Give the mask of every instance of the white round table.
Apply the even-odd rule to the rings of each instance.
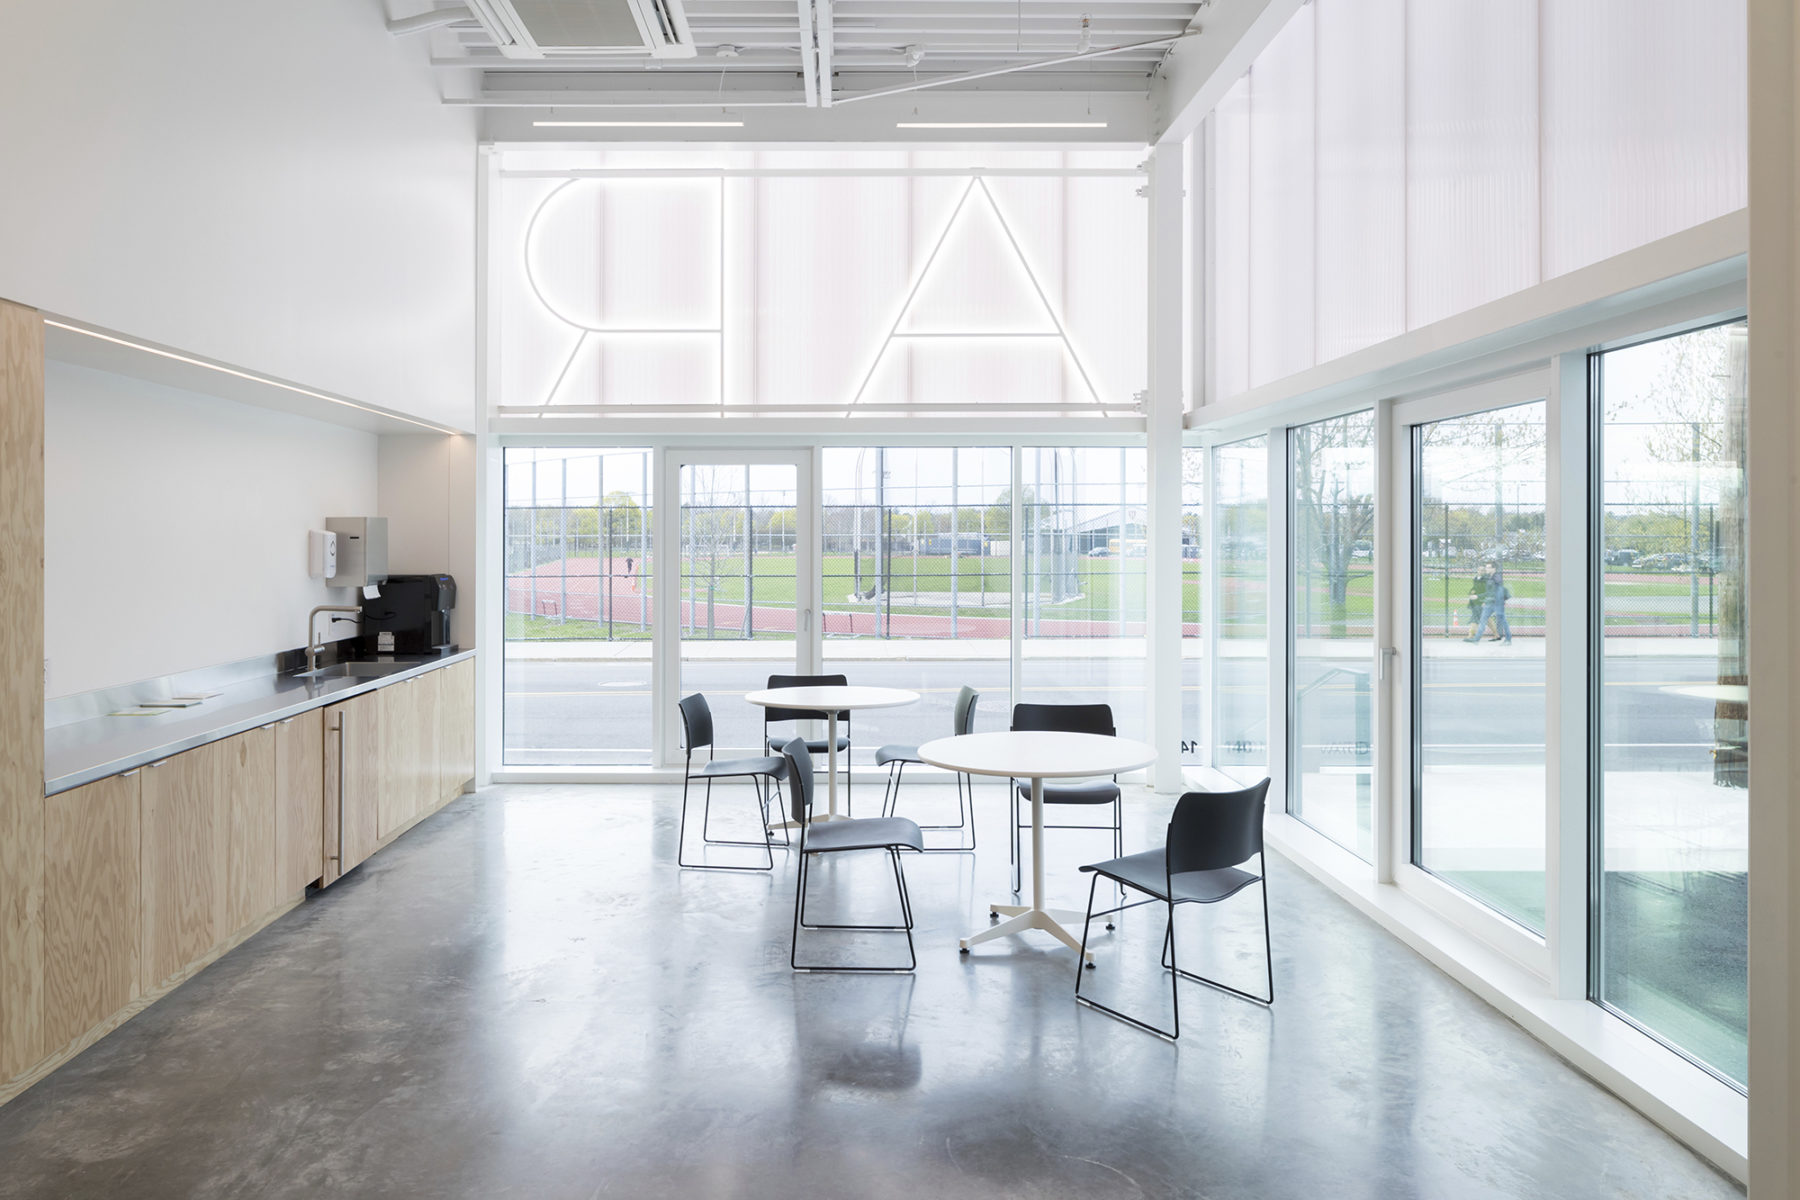
[[[817,712],[826,717],[828,724],[828,810],[821,820],[837,820],[838,770],[838,713],[846,711],[895,707],[917,702],[921,698],[917,692],[901,689],[847,685],[824,685],[775,688],[748,693],[745,698],[751,704],[767,708],[787,708]]]
[[[1043,841],[1043,783],[1045,779],[1107,776],[1148,766],[1158,758],[1155,748],[1143,742],[1091,734],[1051,732],[990,732],[944,738],[923,744],[917,753],[924,762],[950,771],[1029,780],[1032,812],[1032,903],[1028,906],[993,904],[989,911],[1011,918],[961,940],[962,950],[987,940],[1031,929],[1046,931],[1079,952],[1081,943],[1044,904]],[[1067,919],[1079,919],[1080,914],[1068,913]]]

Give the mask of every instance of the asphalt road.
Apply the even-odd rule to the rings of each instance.
[[[650,741],[649,663],[514,661],[507,665],[505,721],[510,764],[644,763]],[[1460,658],[1432,665],[1423,686],[1424,740],[1428,764],[1513,765],[1543,762],[1546,702],[1542,659],[1489,659]],[[1715,683],[1716,666],[1708,657],[1622,658],[1610,664],[1603,694],[1604,737],[1613,760],[1631,770],[1710,771],[1714,702],[1668,691],[1673,687]],[[1005,661],[943,662],[878,661],[850,664],[854,683],[920,690],[920,704],[853,717],[858,763],[869,761],[880,742],[916,742],[947,734],[957,689],[966,682],[982,692],[977,729],[1004,729],[1010,704]],[[1143,663],[1071,659],[1027,662],[1023,700],[1112,703],[1122,735],[1143,735]],[[764,684],[769,667],[752,663],[700,662],[684,667],[683,691],[705,691],[712,700],[722,748],[755,746],[761,736],[761,713],[737,697]],[[1301,741],[1310,753],[1351,761],[1357,736],[1355,679],[1339,675],[1310,690],[1303,707]],[[1266,667],[1255,660],[1224,660],[1222,733],[1254,754],[1267,743],[1262,698]],[[1184,737],[1199,737],[1200,697],[1197,685],[1185,689]]]

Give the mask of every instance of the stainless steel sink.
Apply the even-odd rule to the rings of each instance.
[[[296,672],[294,677],[306,679],[355,678],[379,678],[394,674],[407,668],[410,664],[403,663],[357,662],[352,661],[335,664],[309,671]]]

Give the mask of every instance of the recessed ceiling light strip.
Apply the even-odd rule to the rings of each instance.
[[[947,122],[904,121],[895,123],[898,129],[963,129],[974,130],[997,129],[1104,129],[1108,127],[1106,121],[1028,122]]]
[[[198,367],[237,378],[399,421],[444,434],[459,434],[464,431],[438,425],[394,412],[365,405],[257,374],[240,370],[139,342],[103,333],[96,330],[47,317],[43,319],[46,325],[166,359]]]
[[[740,120],[533,120],[532,125],[539,128],[742,128],[745,122]]]

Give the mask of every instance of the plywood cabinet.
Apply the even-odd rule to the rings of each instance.
[[[132,771],[49,797],[45,801],[45,863],[43,1012],[45,1045],[50,1052],[65,1046],[130,1003],[139,993],[140,887],[140,771]]]
[[[227,836],[226,887],[221,935],[233,934],[268,913],[276,905],[276,737],[271,725],[223,740],[221,807]]]
[[[225,742],[195,749],[146,766],[141,770],[141,985],[148,992],[179,975],[192,963],[207,954],[222,931],[225,887],[226,832],[221,828],[219,797],[224,787]]]
[[[325,708],[325,800],[323,818],[326,858],[321,882],[331,883],[369,857],[380,844],[378,804],[382,789],[382,743],[391,732],[383,722],[383,695],[390,687]]]
[[[454,796],[473,778],[475,765],[475,663],[464,661],[438,671],[441,691],[439,699],[440,729],[438,796],[440,800]]]
[[[277,903],[303,895],[306,887],[322,877],[324,864],[325,750],[325,711],[315,710],[279,722],[274,726],[276,763],[275,780],[275,887]]]
[[[416,678],[389,685],[378,692],[382,736],[377,807],[379,837],[384,839],[392,836],[412,820],[418,809],[418,780],[420,749],[423,734],[418,697],[418,682]]]

